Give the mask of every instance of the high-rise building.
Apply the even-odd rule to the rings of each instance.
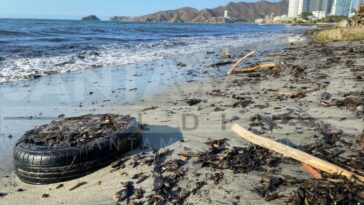
[[[303,13],[303,12],[307,11],[307,0],[289,0],[289,4],[288,15],[289,18],[293,18],[297,17]]]
[[[307,11],[311,11],[309,12],[316,11],[327,11],[328,9],[329,0],[307,0]]]
[[[351,12],[352,8],[352,0],[333,0],[333,2],[331,10],[330,15],[341,16],[349,16]]]
[[[289,0],[289,4],[288,17],[291,18],[295,18],[299,16],[304,12],[311,12],[315,11],[316,13],[320,13],[320,16],[334,15],[339,16],[349,16],[351,12],[353,0]],[[359,2],[363,2],[364,0],[356,0]]]
[[[356,10],[358,11],[361,5],[364,5],[364,0],[357,0]]]

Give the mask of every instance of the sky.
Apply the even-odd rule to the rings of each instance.
[[[173,9],[189,6],[199,9],[212,8],[229,3],[231,1],[239,2],[236,0],[0,0],[0,18],[34,18],[57,19],[79,19],[82,17],[93,14],[98,16],[100,18],[106,20],[113,16],[138,16],[147,14],[162,10]],[[246,2],[255,2],[260,0],[243,0]],[[280,0],[271,0],[269,1],[276,2]]]

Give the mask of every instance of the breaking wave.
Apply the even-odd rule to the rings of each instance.
[[[202,51],[209,51],[220,48],[230,46],[240,46],[265,42],[288,41],[288,37],[295,36],[294,29],[281,31],[279,28],[275,32],[261,30],[257,31],[244,32],[244,29],[252,29],[253,25],[247,25],[240,30],[236,31],[234,26],[231,27],[232,32],[227,32],[219,33],[219,27],[210,26],[208,32],[200,33],[207,28],[188,25],[184,26],[178,25],[162,25],[160,30],[157,31],[149,25],[145,26],[138,24],[133,32],[126,33],[110,34],[110,24],[96,26],[94,26],[88,30],[94,35],[84,32],[81,28],[67,30],[67,28],[49,28],[45,34],[44,30],[37,31],[38,35],[30,42],[14,44],[10,44],[12,39],[0,37],[0,41],[5,43],[5,47],[0,53],[0,83],[19,80],[37,78],[41,76],[58,73],[62,73],[89,68],[98,68],[145,62],[177,55],[182,55]],[[22,32],[15,32],[14,35],[22,34]],[[224,26],[223,29],[229,29],[229,27]],[[76,35],[75,30],[80,30]],[[185,29],[184,33],[181,29]]]

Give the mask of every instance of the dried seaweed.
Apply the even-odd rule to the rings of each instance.
[[[292,203],[296,205],[304,205],[311,204],[309,205],[336,204],[360,204],[364,203],[364,186],[353,183],[345,178],[340,178],[340,181],[332,182],[328,180],[320,180],[310,181],[303,184],[295,191],[293,196],[290,201]]]
[[[84,144],[93,140],[101,138],[105,138],[115,136],[118,134],[123,133],[132,126],[134,126],[133,122],[135,119],[129,116],[106,114],[101,115],[86,115],[78,117],[68,118],[61,121],[53,121],[49,124],[43,125],[31,130],[27,131],[18,143],[54,146],[76,146],[80,144]]]
[[[153,164],[154,164],[153,173],[154,180],[153,185],[153,192],[148,198],[148,204],[183,204],[184,200],[192,193],[184,190],[178,186],[178,181],[184,176],[186,171],[182,168],[185,162],[181,160],[175,160],[169,161],[165,163],[162,163],[160,154],[156,152]]]
[[[230,149],[226,148],[227,139],[222,139],[220,140],[216,140],[208,141],[206,144],[210,146],[208,151],[204,153],[200,153],[196,163],[201,163],[201,167],[210,167],[216,169],[229,169],[234,171],[234,173],[247,173],[251,171],[263,171],[264,166],[276,167],[280,162],[281,158],[275,156],[275,154],[268,150],[264,148],[256,146],[242,147],[234,147]]]

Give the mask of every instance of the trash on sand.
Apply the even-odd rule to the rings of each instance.
[[[67,118],[60,121],[52,121],[51,123],[40,126],[26,132],[23,136],[17,143],[14,149],[14,158],[15,172],[20,179],[27,183],[38,184],[48,184],[71,180],[86,175],[103,167],[107,166],[120,156],[140,146],[142,139],[140,127],[135,118],[128,116],[109,114],[99,114],[97,115],[86,115],[77,117]],[[121,168],[122,161],[118,161],[114,166],[114,171]],[[55,167],[63,167],[63,169],[53,168]]]
[[[302,163],[302,167],[310,173],[314,178],[318,179],[322,179],[322,175],[315,169],[309,165],[305,163]]]
[[[236,133],[242,138],[250,142],[258,145],[270,150],[272,150],[286,156],[307,164],[313,167],[328,173],[331,174],[336,174],[344,176],[351,180],[355,181],[359,183],[364,183],[364,176],[359,175],[340,167],[336,165],[321,159],[302,151],[288,146],[261,136],[255,134],[243,128],[236,124],[232,125],[232,130]]]

